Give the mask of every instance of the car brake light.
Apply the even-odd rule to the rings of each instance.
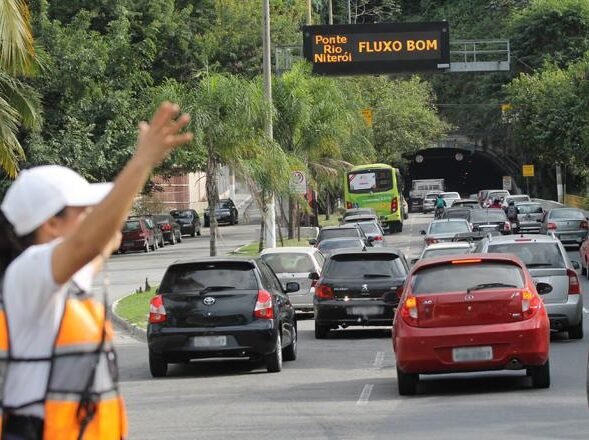
[[[581,293],[579,280],[577,275],[575,271],[571,269],[567,269],[567,274],[569,279],[569,283],[568,294],[571,295],[576,295]]]
[[[398,208],[398,200],[396,197],[391,200],[391,213],[393,213],[397,212]]]
[[[173,227],[169,224],[165,224],[162,229],[166,231],[170,231],[172,228]]]
[[[425,240],[426,245],[430,245],[433,244],[438,243],[438,240],[434,238],[428,237]]]
[[[167,316],[166,311],[164,306],[163,297],[160,295],[155,295],[150,301],[149,323],[154,324],[165,322],[167,320]]]
[[[582,229],[589,230],[589,222],[585,220],[583,220],[582,222],[581,220],[580,227]]]
[[[378,236],[374,236],[374,241],[383,241],[383,237],[379,235]]]
[[[548,222],[547,228],[550,230],[556,230],[557,228],[557,224],[552,222],[550,222],[549,224]]]
[[[325,299],[333,299],[334,297],[334,292],[332,287],[326,285],[320,284],[316,287],[315,294],[316,298]]]
[[[409,296],[405,301],[400,311],[402,319],[408,324],[412,326],[417,326],[418,322],[418,318],[417,299],[413,296]]]
[[[348,209],[352,209],[353,207],[352,203],[351,202],[347,202],[346,204],[346,208]]]
[[[479,263],[483,260],[479,259],[465,259],[461,260],[454,260],[450,263],[455,264],[474,264]]]
[[[522,291],[522,311],[524,319],[528,319],[532,318],[541,307],[541,301],[538,295],[526,289]]]
[[[254,311],[254,317],[260,319],[274,319],[274,314],[272,296],[270,293],[264,290],[259,290],[257,300]]]

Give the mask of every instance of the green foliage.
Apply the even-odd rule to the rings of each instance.
[[[589,49],[589,3],[585,0],[533,0],[528,7],[517,12],[513,16],[511,23],[511,28],[513,56],[520,63],[519,70],[529,71],[542,68],[545,62],[550,62],[562,67],[581,58]]]

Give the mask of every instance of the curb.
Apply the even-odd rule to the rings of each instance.
[[[117,300],[111,304],[110,309],[111,320],[115,325],[119,327],[133,337],[143,342],[147,342],[147,334],[146,330],[134,324],[129,323],[117,314],[116,311],[119,302],[123,299],[134,294],[129,294]]]

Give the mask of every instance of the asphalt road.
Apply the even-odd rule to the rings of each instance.
[[[261,366],[243,362],[203,362],[171,367],[169,377],[155,380],[149,376],[146,345],[121,334],[117,341],[121,371],[121,387],[128,405],[131,439],[275,439],[440,439],[445,440],[474,439],[589,439],[588,411],[585,390],[585,376],[587,357],[587,339],[572,342],[559,335],[553,337],[551,348],[551,389],[533,390],[523,372],[499,372],[425,377],[416,397],[401,397],[397,394],[395,364],[389,329],[358,329],[333,332],[328,340],[314,340],[312,320],[299,322],[299,360],[286,364],[282,373],[268,374]],[[137,281],[121,273],[141,274],[145,271],[156,280],[168,261],[181,257],[206,254],[205,238],[175,248],[168,248],[156,259],[155,255],[115,257],[110,266],[117,289]],[[423,243],[419,233],[432,216],[412,215],[403,234],[387,237],[390,243],[400,248],[410,256],[418,254]],[[228,249],[251,236],[254,227],[238,226],[223,229],[226,243],[222,249]],[[589,283],[583,278],[583,290],[589,293]],[[570,253],[576,259],[577,252]]]

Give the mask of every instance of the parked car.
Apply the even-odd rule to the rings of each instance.
[[[543,301],[546,307],[552,329],[558,331],[567,331],[571,339],[583,339],[583,299],[581,293],[581,285],[576,272],[580,267],[579,262],[572,262],[562,244],[557,239],[550,236],[534,235],[516,235],[512,236],[495,237],[482,240],[476,250],[483,253],[502,253],[515,255],[523,261],[535,282],[543,282],[552,286],[551,292],[543,296]]]
[[[442,220],[435,220],[431,222],[426,230],[422,230],[421,233],[424,237],[424,241],[426,246],[436,243],[453,241],[456,234],[472,232],[470,225],[465,219],[444,219]]]
[[[554,234],[564,245],[575,245],[580,246],[582,242],[586,237],[589,230],[589,222],[582,210],[575,208],[556,208],[548,211],[544,216],[540,229],[540,234]]]
[[[164,240],[172,245],[182,242],[182,236],[181,227],[179,223],[171,215],[167,214],[161,214],[153,216],[154,220],[162,232]]]
[[[215,213],[216,217],[218,223],[226,223],[230,225],[234,225],[239,223],[239,214],[237,209],[232,199],[221,199],[217,204],[215,209]],[[210,206],[204,211],[204,226],[209,228],[210,224]]]
[[[477,200],[469,199],[458,199],[453,202],[452,207],[453,208],[461,208],[476,209],[480,209],[481,207]]]
[[[316,239],[310,239],[309,244],[316,246],[323,240],[332,238],[355,237],[359,238],[368,246],[370,245],[370,241],[362,229],[358,225],[354,223],[355,224],[348,224],[339,226],[329,227],[325,227],[321,229]]]
[[[518,219],[517,230],[518,233],[539,233],[540,231],[541,223],[545,212],[540,203],[536,202],[524,202],[516,204],[517,214]]]
[[[195,210],[191,209],[183,209],[181,210],[172,210],[170,214],[179,224],[181,228],[181,233],[184,235],[189,235],[193,237],[201,235],[201,223],[200,218],[198,214]]]
[[[550,338],[549,320],[542,300],[539,295],[549,293],[551,286],[544,283],[535,284],[525,266],[517,257],[499,254],[472,254],[463,256],[449,256],[423,260],[415,265],[408,276],[393,323],[393,344],[396,360],[398,392],[402,395],[416,394],[420,374],[454,373],[493,370],[526,370],[534,388],[548,388],[550,384],[549,354]]]
[[[428,213],[434,211],[435,207],[435,202],[439,193],[440,192],[427,192],[423,201],[423,213]]]
[[[328,258],[315,290],[314,306],[315,310],[315,338],[325,339],[331,329],[356,325],[367,326],[386,326],[391,325],[395,307],[398,301],[397,290],[402,288],[408,272],[408,265],[403,253],[394,249],[373,249],[364,251],[343,250],[333,254]]]
[[[444,192],[440,194],[442,198],[443,198],[446,203],[446,207],[449,208],[453,206],[454,201],[462,199],[461,198],[458,192]]]
[[[289,282],[298,282],[300,287],[298,291],[289,293],[288,296],[296,311],[305,312],[313,312],[313,299],[316,281],[309,278],[311,274],[321,274],[325,259],[321,252],[317,248],[311,247],[281,247],[264,249],[260,256],[270,267],[275,273],[285,289]]]
[[[473,231],[480,231],[484,233],[489,232],[498,231],[502,234],[512,234],[512,227],[511,223],[507,218],[506,214],[502,209],[488,208],[478,210],[473,210],[471,214],[470,221]]]
[[[411,261],[412,264],[414,264],[418,261],[423,259],[432,258],[443,256],[454,255],[459,255],[471,253],[473,249],[473,244],[466,242],[443,242],[441,243],[435,243],[425,247],[419,257]]]
[[[152,248],[152,250],[156,250],[160,248],[165,246],[165,242],[163,233],[157,225],[157,223],[153,215],[145,215],[141,216],[144,219],[147,226],[155,236],[155,248]],[[134,219],[140,216],[130,216],[129,219]]]
[[[384,246],[384,235],[385,235],[384,231],[378,222],[372,221],[366,222],[357,222],[358,226],[360,227],[371,242],[373,247],[379,247]]]
[[[146,220],[142,217],[136,217],[128,220],[124,224],[122,230],[122,238],[119,252],[124,253],[128,251],[140,251],[149,252],[156,249],[158,245],[156,239],[155,230],[150,228],[147,224]]]
[[[366,245],[365,241],[358,237],[338,237],[340,238],[327,239],[323,240],[317,245],[317,249],[323,253],[323,255],[327,257],[331,254],[335,252],[344,249],[366,250]]]
[[[285,291],[273,271],[262,259],[203,258],[194,260],[177,262],[168,267],[156,296],[151,299],[147,334],[150,372],[154,378],[166,376],[169,363],[181,363],[196,359],[228,357],[237,357],[263,360],[269,373],[282,370],[282,360],[295,360],[297,352],[297,327],[294,309],[287,294],[299,290],[298,283],[288,283]]]

